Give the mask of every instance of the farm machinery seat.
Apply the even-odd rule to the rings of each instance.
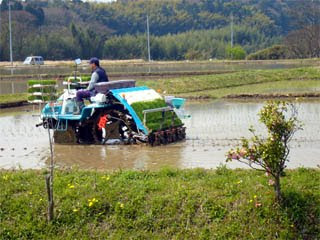
[[[95,88],[98,94],[99,93],[106,94],[110,91],[109,90],[125,88],[131,88],[135,87],[135,80],[116,80],[118,81],[104,82],[103,82],[95,84]]]

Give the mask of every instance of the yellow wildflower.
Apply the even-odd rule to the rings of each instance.
[[[79,210],[75,208],[74,210],[73,208],[73,212],[78,212]]]
[[[248,201],[251,203],[254,201],[251,199]]]
[[[72,184],[68,184],[68,188],[73,189],[75,186]]]
[[[102,176],[101,179],[105,179],[106,181],[110,180],[110,176]]]
[[[99,201],[95,198],[91,198],[93,199],[88,199],[88,206],[91,207],[95,204],[93,203],[97,203]]]
[[[258,198],[257,197],[257,195],[254,195],[254,199]]]

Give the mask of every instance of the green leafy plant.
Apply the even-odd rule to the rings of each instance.
[[[266,126],[268,132],[267,139],[257,135],[255,131],[252,127],[248,130],[254,135],[251,139],[242,138],[241,142],[241,146],[230,150],[227,154],[227,161],[237,160],[250,166],[251,168],[266,172],[266,175],[270,177],[269,184],[274,186],[275,193],[277,202],[281,202],[282,198],[280,181],[280,177],[284,175],[284,170],[288,161],[289,151],[290,153],[289,143],[296,131],[302,129],[302,123],[297,118],[297,106],[291,103],[276,101],[269,101],[261,110],[259,113],[260,118],[260,122]]]
[[[274,45],[270,47],[265,49],[260,50],[247,56],[247,60],[262,60],[279,59],[283,59],[287,58],[288,52],[288,48],[284,45]]]
[[[240,46],[235,46],[233,47],[227,47],[226,50],[227,58],[229,59],[236,60],[240,60],[245,59],[246,55],[246,51]]]

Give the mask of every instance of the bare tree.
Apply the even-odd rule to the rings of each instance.
[[[288,34],[284,41],[288,47],[289,51],[289,57],[294,58],[307,58],[320,57],[320,0],[307,0],[305,1],[296,1],[295,7],[291,10],[290,14],[292,17],[292,23],[291,23],[295,30],[294,30]]]

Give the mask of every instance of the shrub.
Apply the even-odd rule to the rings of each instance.
[[[288,50],[286,46],[282,45],[274,45],[274,46],[258,51],[249,55],[248,55],[247,59],[250,60],[262,60],[283,59],[287,58],[287,52]]]
[[[227,47],[226,50],[227,58],[229,59],[236,60],[240,60],[245,59],[246,55],[246,53],[244,49],[240,46],[237,46],[233,47]]]
[[[241,146],[235,149],[230,150],[227,155],[227,161],[236,160],[246,164],[253,168],[261,171],[265,171],[268,176],[270,176],[269,185],[273,185],[275,191],[276,199],[279,203],[282,198],[281,194],[280,177],[284,175],[284,170],[286,167],[290,150],[288,145],[296,131],[302,128],[302,124],[297,118],[297,109],[294,104],[290,103],[276,101],[274,102],[270,101],[263,107],[259,113],[260,118],[260,122],[266,126],[268,133],[267,139],[257,135],[252,127],[249,131],[254,135],[251,139],[247,139],[243,138]]]

